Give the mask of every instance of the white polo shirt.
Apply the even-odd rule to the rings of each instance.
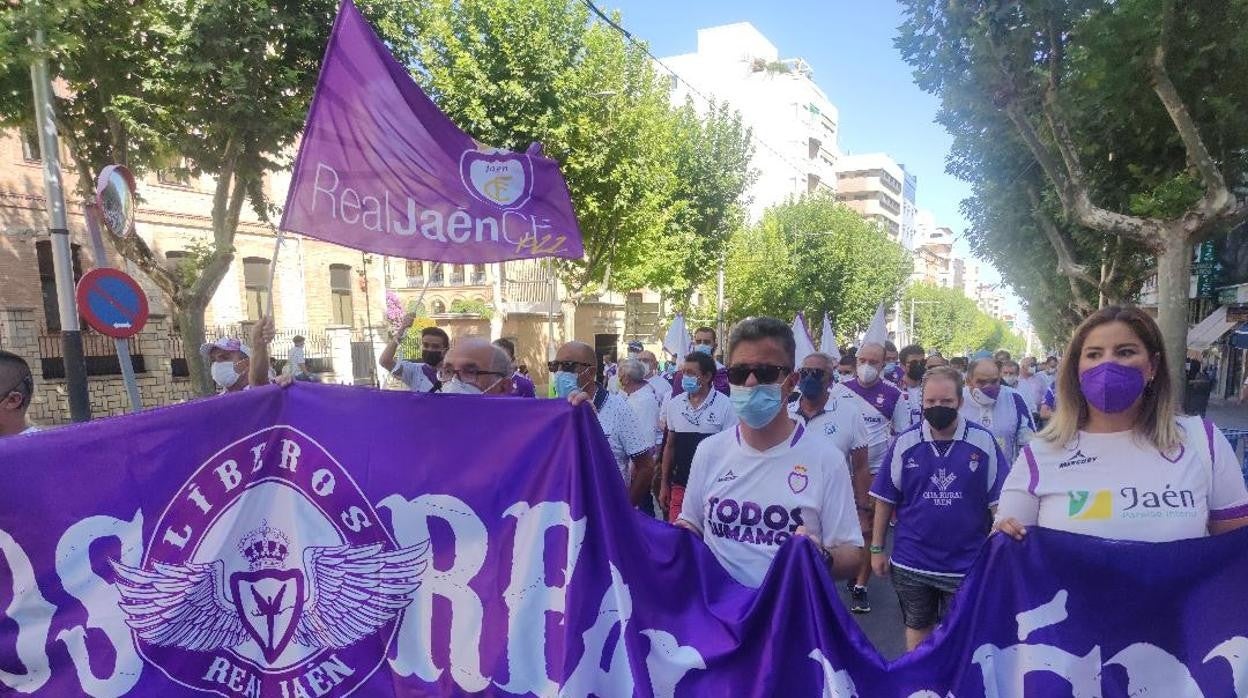
[[[597,417],[609,444],[621,475],[626,485],[631,483],[632,474],[631,459],[649,452],[654,445],[651,433],[642,428],[627,399],[617,393],[611,393],[599,385],[594,401]]]
[[[832,386],[828,400],[821,412],[808,419],[800,411],[800,400],[790,403],[788,407],[790,416],[804,425],[812,437],[822,437],[847,456],[852,450],[869,447],[866,428],[860,410],[855,401],[835,390],[836,386]]]
[[[738,582],[751,587],[759,587],[779,547],[801,526],[826,547],[863,543],[844,454],[824,441],[806,437],[806,428],[796,423],[792,435],[767,451],[756,451],[740,438],[740,426],[712,435],[700,443],[694,456],[680,518],[697,529],[718,561]]]
[[[1172,541],[1206,536],[1209,522],[1248,516],[1248,494],[1236,455],[1227,438],[1210,422],[1199,417],[1177,417],[1185,439],[1176,453],[1163,454],[1131,431],[1106,434],[1080,432],[1073,443],[1060,446],[1038,438],[1025,447],[1006,478],[997,518],[1014,518],[1022,523],[1113,539],[1155,542]]]
[[[399,359],[391,373],[398,378],[414,392],[421,392],[428,393],[433,391],[434,383],[429,379],[424,370],[425,363]]]

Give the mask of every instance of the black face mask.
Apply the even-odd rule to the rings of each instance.
[[[944,430],[956,420],[958,415],[958,409],[951,407],[939,405],[923,409],[923,414],[926,421],[937,431]]]
[[[907,377],[916,382],[921,380],[927,368],[921,363],[912,363],[907,366]]]
[[[422,362],[431,366],[436,366],[441,363],[445,352],[433,350],[422,350],[421,359]]]

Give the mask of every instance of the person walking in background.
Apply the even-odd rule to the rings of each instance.
[[[495,339],[493,344],[501,348],[508,356],[513,368],[511,379],[511,396],[536,398],[534,382],[527,376],[527,371],[522,371],[520,367],[515,365],[515,345],[510,339],[504,338]]]

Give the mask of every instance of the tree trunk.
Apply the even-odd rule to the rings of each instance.
[[[1167,237],[1164,247],[1158,258],[1157,272],[1158,288],[1157,297],[1158,321],[1168,357],[1167,364],[1180,405],[1186,385],[1183,369],[1187,346],[1186,342],[1188,327],[1187,320],[1192,258],[1192,244],[1182,230],[1171,232]]]
[[[186,304],[173,303],[173,312],[177,320],[180,335],[183,345],[193,392],[197,395],[204,396],[215,394],[216,389],[209,372],[209,368],[198,350],[206,340],[204,320],[206,306],[193,302]]]

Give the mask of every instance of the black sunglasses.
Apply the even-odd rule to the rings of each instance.
[[[588,363],[573,361],[549,361],[547,365],[549,372],[556,372],[560,371],[571,372],[579,372],[581,367],[586,368],[594,366]]]
[[[825,369],[809,367],[805,367],[798,370],[799,376],[803,379],[813,377],[818,380],[822,381],[829,374]]]
[[[784,366],[765,364],[740,364],[731,366],[727,370],[729,384],[741,386],[747,382],[751,374],[755,375],[760,384],[776,383],[782,376],[790,374],[791,369]]]

